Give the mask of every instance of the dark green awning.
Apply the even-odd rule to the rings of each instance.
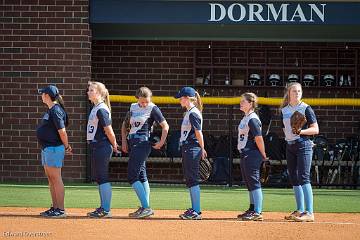
[[[91,25],[94,40],[114,39],[165,40],[231,40],[254,41],[306,41],[347,42],[360,42],[360,27],[355,25],[296,25],[217,25],[195,24],[120,24],[98,23]]]

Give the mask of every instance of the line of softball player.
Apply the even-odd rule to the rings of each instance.
[[[152,101],[152,91],[146,87],[141,87],[136,93],[137,102],[131,104],[127,116],[127,121],[122,122],[121,133],[121,150],[129,154],[128,171],[128,181],[133,188],[141,205],[136,211],[129,213],[130,218],[146,218],[155,214],[150,205],[150,188],[146,170],[146,162],[152,148],[159,149],[164,145],[169,130],[169,126],[160,109]],[[287,164],[290,180],[293,187],[296,203],[296,209],[290,214],[284,217],[287,221],[314,221],[312,188],[310,182],[310,171],[312,155],[312,143],[309,138],[310,135],[318,134],[319,130],[315,114],[311,107],[302,101],[302,86],[297,83],[290,83],[287,87],[281,109],[281,116],[285,138],[287,142],[286,151]],[[104,84],[97,82],[89,82],[88,89],[88,98],[93,105],[92,109],[88,118],[87,131],[87,140],[89,148],[94,179],[98,185],[100,200],[100,206],[87,215],[92,218],[112,218],[111,209],[112,189],[109,180],[109,162],[113,152],[118,152],[118,144],[112,127],[111,108],[109,98],[109,93]],[[62,218],[66,216],[64,205],[64,189],[61,178],[61,170],[65,154],[71,154],[72,150],[67,138],[65,127],[68,121],[63,102],[58,90],[55,86],[51,85],[40,90],[43,101],[48,108],[37,130],[37,134],[42,150],[42,163],[49,180],[49,186],[52,199],[52,206],[39,215],[46,217]],[[238,140],[237,147],[240,153],[242,177],[248,190],[250,206],[244,213],[238,215],[237,218],[244,221],[263,221],[262,209],[263,197],[259,171],[261,162],[267,160],[262,133],[261,122],[255,111],[257,106],[257,96],[253,93],[245,93],[241,95],[240,110],[245,114],[238,127]],[[190,87],[184,87],[176,94],[181,106],[185,110],[181,126],[180,142],[185,182],[190,194],[191,207],[178,216],[185,220],[202,220],[200,201],[199,162],[207,157],[204,145],[202,112],[203,108],[201,97],[197,91]],[[306,115],[307,123],[298,135],[291,131],[290,117],[296,110]],[[154,143],[150,142],[150,135],[154,122],[158,123],[162,129],[160,141]]]

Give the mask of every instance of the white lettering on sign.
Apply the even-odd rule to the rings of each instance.
[[[228,9],[228,16],[231,21],[237,22],[241,21],[245,18],[246,14],[246,10],[244,6],[242,4],[238,4],[234,3],[236,4],[231,4]],[[235,6],[236,7],[240,9],[237,12],[241,11],[240,12],[239,17],[236,19],[235,19],[233,14]],[[226,11],[223,12],[226,13]],[[224,9],[225,11],[225,8]],[[224,16],[225,18],[225,15]]]
[[[227,19],[233,22],[278,22],[276,21],[285,22],[313,22],[318,21],[325,22],[325,10],[326,4],[306,4],[302,5],[298,4],[296,6],[285,3],[281,4],[278,6],[274,6],[274,4],[269,4],[247,3],[249,4],[233,3],[227,7],[220,3],[209,3],[210,9],[210,18],[207,20],[210,22],[220,22]],[[294,6],[291,9],[290,6]]]

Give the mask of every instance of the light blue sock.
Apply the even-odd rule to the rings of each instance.
[[[143,182],[142,183],[142,184],[144,188],[146,196],[147,205],[150,206],[150,189],[149,182],[147,181]]]
[[[249,198],[250,204],[254,204],[254,200],[253,195],[251,191],[248,191],[249,195]]]
[[[257,189],[256,189],[252,191],[251,192],[253,196],[254,204],[254,210],[255,212],[260,214],[261,212],[262,214],[262,209],[263,197],[262,190],[263,189],[259,188]]]
[[[293,186],[294,194],[295,192],[295,197],[297,208],[298,211],[303,212],[304,212],[304,195],[303,188],[300,186]]]
[[[98,189],[100,198],[100,207],[103,208],[104,202],[103,203],[103,199],[100,189],[100,185],[98,185]]]
[[[133,183],[132,186],[134,189],[136,193],[138,198],[140,201],[141,205],[143,208],[147,208],[149,207],[148,203],[146,199],[146,193],[143,184],[139,181],[137,181]]]
[[[303,191],[305,203],[306,209],[307,212],[312,213],[313,213],[313,196],[312,187],[310,183],[308,183],[301,186]]]
[[[191,188],[189,188],[189,191],[191,203],[191,208],[194,209],[194,208],[193,204],[194,202],[193,191],[192,193]]]
[[[103,203],[102,204],[102,208],[106,211],[110,211],[111,206],[112,190],[110,182],[99,185],[100,191],[100,195]]]
[[[201,212],[200,205],[200,187],[201,186],[197,185],[190,188],[190,192],[192,204],[192,209],[199,213]]]

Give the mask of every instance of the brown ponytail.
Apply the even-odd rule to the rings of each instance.
[[[63,98],[62,97],[59,93],[58,95],[57,95],[54,97],[52,97],[49,95],[52,101],[54,102],[54,101],[59,104],[64,111],[66,115],[65,120],[65,126],[67,127],[69,123],[69,121],[68,114],[66,112]]]
[[[136,92],[135,96],[137,99],[141,98],[145,98],[152,97],[152,92],[149,88],[145,87],[140,87]]]

